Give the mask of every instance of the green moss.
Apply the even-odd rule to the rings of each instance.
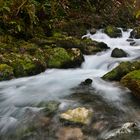
[[[134,62],[124,62],[120,63],[120,65],[115,68],[114,69],[103,76],[103,79],[108,80],[113,80],[117,81],[122,80],[120,79],[128,73],[135,70],[140,69],[140,61],[136,61]]]
[[[30,60],[28,59],[29,60],[16,59],[18,60],[14,60],[12,64],[12,65],[14,69],[15,76],[18,77],[24,76],[33,75],[34,71],[35,68],[36,70],[36,67],[34,63]]]
[[[56,101],[50,101],[46,102],[40,102],[38,105],[38,107],[43,107],[43,110],[42,110],[45,116],[50,116],[51,114],[51,116],[55,114],[57,111],[60,104],[60,102]]]
[[[14,52],[18,52],[18,48],[17,47],[12,45],[13,44],[0,43],[0,52],[1,54]]]
[[[16,53],[6,54],[7,53],[3,54],[1,58],[0,59],[2,62],[7,64],[13,68],[14,73],[15,77],[17,77],[28,76],[37,74],[43,71],[44,69],[45,71],[46,66],[45,59],[38,59],[42,56],[39,55],[38,57],[32,56],[28,54],[22,54]]]
[[[140,98],[140,69],[138,70],[136,70],[131,72],[126,75],[121,79],[121,83],[132,91],[132,92],[136,97]]]
[[[12,76],[14,75],[13,72],[13,68],[9,66],[6,64],[0,64],[0,81],[3,80],[8,80],[14,77]]]
[[[50,68],[61,68],[63,64],[71,60],[71,59],[67,51],[63,48],[57,47],[59,48],[49,49],[48,51],[49,55],[48,66]]]
[[[104,31],[108,36],[116,38],[114,37],[121,37],[122,35],[121,30],[113,26],[107,26],[104,30]]]
[[[20,44],[19,49],[21,53],[25,53],[25,52],[30,54],[33,55],[38,49],[37,45],[36,45],[32,43],[26,42],[22,42],[24,43]]]
[[[132,79],[140,80],[140,70],[137,70],[133,71],[127,74],[126,77],[128,77]]]

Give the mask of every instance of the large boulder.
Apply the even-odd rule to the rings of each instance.
[[[135,61],[133,62],[122,62],[118,65],[120,66],[118,66],[106,74],[102,77],[104,80],[107,80],[114,81],[112,80],[116,81],[120,81],[122,77],[126,75],[128,73],[132,71],[140,69],[140,61]]]
[[[134,71],[133,71],[124,76],[121,80],[121,83],[132,91],[133,94],[140,99],[140,70],[136,70]]]
[[[130,38],[132,38],[139,39],[140,37],[140,27],[135,27],[130,33]]]
[[[6,64],[0,64],[0,81],[4,80],[8,80],[12,78],[13,78],[14,74],[13,72],[13,68],[9,66]]]
[[[127,53],[123,50],[118,48],[117,48],[113,49],[113,50],[111,54],[111,57],[121,58],[122,57],[127,57]]]
[[[80,66],[81,64],[84,60],[84,58],[81,52],[78,48],[74,48],[67,50],[63,48],[59,47],[55,47],[57,48],[51,48],[47,50],[49,57],[48,61],[47,62],[49,68],[71,68]]]
[[[121,30],[113,26],[107,26],[104,30],[105,33],[109,36],[113,38],[120,37],[122,37],[122,33]]]

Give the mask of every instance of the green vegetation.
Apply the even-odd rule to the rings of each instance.
[[[1,0],[0,3],[0,64],[5,64],[13,69],[13,76],[16,77],[27,76],[37,74],[43,71],[47,68],[64,68],[75,67],[80,66],[83,61],[84,61],[83,54],[93,54],[100,51],[110,48],[105,44],[86,39],[78,39],[86,33],[87,29],[96,28],[103,28],[109,25],[111,25],[104,30],[108,29],[108,33],[116,37],[113,32],[118,35],[119,31],[114,26],[126,27],[130,27],[135,24],[138,17],[138,13],[136,17],[136,13],[137,9],[134,13],[133,11],[135,7],[136,7],[133,0],[132,2],[128,0],[124,1],[104,0],[101,1],[97,0],[77,0],[79,1],[71,0],[40,0]],[[3,80],[8,78],[0,78]]]
[[[135,17],[132,11],[134,8],[133,2],[126,1],[121,3],[117,1],[111,0],[112,1],[105,0],[101,1],[95,0],[88,0],[84,1],[80,0],[75,2],[74,0],[57,0],[59,1],[53,0],[40,0],[42,1],[36,0],[1,0],[0,5],[0,33],[6,33],[11,34],[19,38],[24,38],[26,39],[31,38],[36,35],[36,36],[40,36],[44,35],[51,36],[54,30],[60,30],[67,32],[71,35],[73,35],[74,30],[78,36],[82,34],[80,33],[85,33],[86,29],[92,26],[99,27],[109,25],[107,24],[120,25],[118,26],[130,25],[135,22]]]
[[[13,74],[14,76],[13,71],[12,67],[9,66],[5,64],[0,64],[0,81],[3,80],[8,80],[12,78],[13,78]]]

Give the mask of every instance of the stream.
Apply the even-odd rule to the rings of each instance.
[[[63,126],[59,120],[58,114],[63,111],[69,108],[74,108],[79,106],[83,106],[92,108],[94,112],[94,118],[91,125],[87,127],[86,126],[81,128],[84,133],[85,138],[76,140],[96,140],[105,139],[108,132],[113,129],[118,127],[127,122],[136,122],[139,127],[140,123],[140,102],[131,95],[129,90],[123,87],[116,82],[108,82],[101,79],[102,76],[117,66],[123,61],[129,61],[137,59],[140,57],[140,46],[130,46],[130,42],[126,41],[129,37],[131,30],[126,31],[122,31],[122,38],[111,38],[106,35],[99,30],[96,34],[92,35],[88,34],[82,37],[88,37],[92,39],[97,41],[106,43],[110,48],[109,50],[98,53],[95,55],[85,55],[85,61],[80,68],[72,69],[49,69],[42,73],[38,75],[30,77],[27,77],[0,82],[0,140],[54,140],[58,139],[55,134],[59,128]],[[51,121],[51,123],[47,129],[42,131],[41,129],[31,136],[27,136],[20,138],[16,131],[24,129],[31,123],[36,122],[38,117],[42,114],[38,112],[40,112],[41,108],[36,106],[41,102],[45,102],[54,101],[58,101],[62,104],[59,105],[59,111],[56,115]],[[111,57],[111,53],[114,48],[121,48],[129,54],[129,57],[119,58],[115,58]],[[115,138],[112,140],[140,140],[140,132],[136,132],[136,134],[131,134],[124,137]],[[82,88],[78,88],[78,85],[87,78],[89,78],[93,80],[91,87]],[[101,128],[99,129],[94,127],[94,129],[92,124],[100,124]],[[67,140],[65,139],[59,139],[60,140]]]

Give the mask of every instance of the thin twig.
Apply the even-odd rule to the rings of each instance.
[[[19,12],[22,7],[28,0],[25,0],[18,8],[16,15],[17,16]]]

